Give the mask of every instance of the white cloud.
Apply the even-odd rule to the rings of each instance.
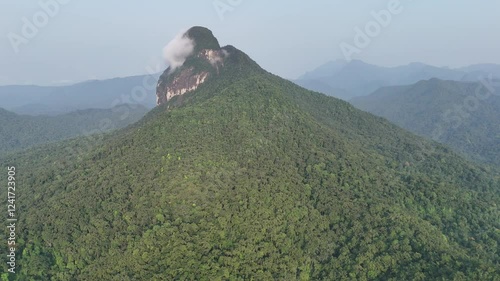
[[[165,46],[163,50],[163,56],[169,65],[172,71],[178,67],[182,66],[188,56],[192,54],[195,46],[195,42],[187,36],[185,31],[181,32],[176,37]]]

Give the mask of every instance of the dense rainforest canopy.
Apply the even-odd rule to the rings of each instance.
[[[1,162],[2,167],[14,164],[18,169],[19,247],[19,273],[8,276],[9,280],[383,280],[494,280],[500,275],[498,245],[500,239],[499,178],[494,172],[465,160],[446,147],[413,135],[380,118],[356,109],[346,102],[306,90],[263,70],[247,56],[235,48],[229,46],[230,54],[220,75],[208,80],[195,91],[173,99],[152,111],[137,123],[89,144],[77,139],[49,145],[13,155]]]

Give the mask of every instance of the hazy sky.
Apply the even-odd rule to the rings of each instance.
[[[344,57],[340,47],[342,42],[354,46],[355,28],[363,29],[374,19],[372,12],[388,9],[388,4],[395,0],[345,1],[320,0],[316,1],[279,0],[184,0],[180,1],[150,0],[145,1],[119,0],[42,0],[36,1],[0,0],[0,85],[11,84],[47,84],[134,75],[147,73],[147,66],[154,68],[162,61],[162,48],[181,30],[196,25],[206,26],[212,30],[222,45],[231,44],[244,51],[266,69],[285,78],[294,78],[328,61]],[[478,63],[500,63],[500,41],[498,37],[500,29],[500,1],[482,0],[423,0],[419,1],[401,0],[398,14],[393,14],[386,27],[372,30],[373,38],[352,57],[380,65],[393,66],[418,61],[434,65],[455,67]],[[54,8],[44,10],[42,3],[58,3]],[[27,27],[32,24],[36,27],[36,32]]]

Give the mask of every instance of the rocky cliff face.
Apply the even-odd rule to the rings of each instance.
[[[170,67],[163,73],[159,79],[157,86],[157,105],[164,104],[174,97],[188,93],[195,90],[208,79],[219,74],[222,67],[224,67],[224,62],[228,55],[227,51],[221,48],[217,40],[213,35],[211,31],[202,27],[193,27],[184,34],[184,37],[191,39],[194,45],[192,53],[187,57],[182,66],[178,67],[174,69]]]

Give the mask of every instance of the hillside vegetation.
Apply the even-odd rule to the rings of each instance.
[[[122,128],[141,119],[147,113],[148,109],[142,106],[130,105],[123,105],[110,109],[92,109],[76,111],[71,113],[55,116],[37,116],[19,115],[0,108],[0,155],[5,153],[17,151],[38,145],[62,140],[83,135],[100,134],[116,129]]]
[[[19,237],[20,269],[14,280],[387,280],[494,280],[499,276],[499,179],[489,171],[474,165],[442,146],[411,134],[380,118],[361,111],[343,101],[305,90],[287,81],[263,71],[247,56],[233,47],[228,47],[230,54],[220,75],[207,81],[195,91],[173,99],[149,113],[138,123],[109,135],[86,151],[79,140],[66,141],[10,156],[2,165],[15,165],[19,171]]]
[[[433,79],[409,86],[389,87],[381,89],[369,96],[354,99],[350,102],[359,108],[383,117],[400,126],[422,136],[429,138],[450,146],[456,151],[474,160],[485,163],[494,164],[500,168],[500,89],[476,83],[466,83]]]

